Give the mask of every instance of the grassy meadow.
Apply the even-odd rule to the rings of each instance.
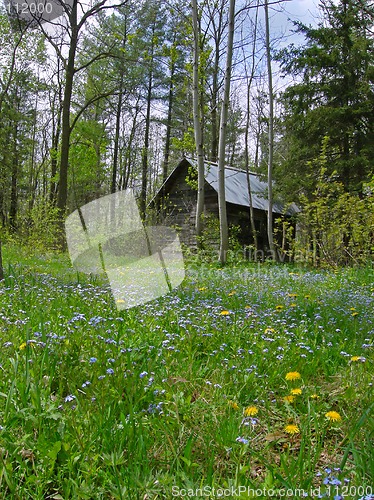
[[[133,309],[118,312],[105,279],[75,273],[66,255],[28,255],[28,250],[7,246],[3,248],[6,279],[0,286],[0,499],[129,499],[216,498],[295,498],[304,496],[324,498],[373,498],[374,444],[373,391],[374,269],[313,270],[288,266],[244,263],[221,268],[207,264],[187,264],[187,280],[169,295]]]

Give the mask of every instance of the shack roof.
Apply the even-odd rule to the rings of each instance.
[[[246,207],[250,206],[246,171],[230,167],[225,167],[225,188],[226,202],[232,204]],[[268,210],[267,188],[267,183],[261,180],[259,176],[251,172],[249,175],[252,200],[252,206],[256,209],[266,211]],[[218,193],[218,166],[216,163],[204,161],[204,173],[206,182]],[[284,205],[280,202],[274,199],[273,204],[273,213],[291,215],[299,212],[298,207],[293,203],[287,206],[287,210],[284,212]],[[189,158],[185,158],[169,176],[164,185],[167,185],[169,180],[176,176],[178,170],[186,161],[197,170],[197,160]],[[162,186],[159,193],[163,190]]]

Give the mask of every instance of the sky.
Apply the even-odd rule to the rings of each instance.
[[[269,10],[271,28],[274,33],[280,34],[284,32],[288,33],[292,29],[293,25],[291,20],[299,21],[307,25],[316,25],[318,21],[319,11],[318,4],[318,0],[290,0],[279,5],[275,5]],[[298,36],[294,34],[289,41],[297,42]]]

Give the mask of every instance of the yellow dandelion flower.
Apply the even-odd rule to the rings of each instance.
[[[314,393],[314,394],[311,395],[311,398],[314,399],[318,399],[321,397],[319,395]]]
[[[309,299],[311,296],[308,294],[307,293],[304,297],[305,299]]]
[[[300,379],[301,377],[300,373],[296,371],[292,372],[288,372],[285,377],[286,380],[288,381],[292,381]]]
[[[283,396],[283,401],[287,403],[293,403],[295,399],[295,396],[293,395],[288,395],[284,397]]]
[[[292,303],[291,302],[290,307],[295,307],[298,305],[296,303]]]
[[[351,311],[355,311],[357,309],[355,307],[351,307],[350,309]]]
[[[202,287],[198,288],[198,291],[206,291],[207,289],[207,287]]]
[[[125,300],[123,299],[117,299],[116,302],[117,304],[121,304],[125,303]]]
[[[220,315],[228,315],[231,313],[227,310],[222,310],[220,313]]]
[[[276,308],[277,312],[278,311],[282,310],[284,306],[282,305],[277,305]]]
[[[236,294],[236,291],[232,291],[228,293],[228,296],[232,296]]]
[[[365,362],[366,360],[367,359],[361,356],[352,356],[351,359],[352,362],[359,362],[357,361]]]
[[[235,402],[231,400],[229,402],[230,407],[234,409],[235,410],[239,410],[239,405]]]
[[[26,343],[25,341],[24,343],[22,343],[19,347],[20,350],[24,350],[25,349],[27,344]]]
[[[293,298],[295,298],[299,295],[296,293],[288,293],[288,297]]]
[[[246,417],[250,417],[255,416],[258,412],[258,408],[255,406],[249,406],[244,410],[244,414]]]
[[[272,328],[268,328],[270,327],[266,328],[264,332],[266,334],[273,333],[276,331]]]
[[[302,393],[302,389],[300,388],[295,388],[291,390],[291,394],[294,395],[301,395]]]
[[[329,420],[333,422],[338,422],[342,420],[342,419],[339,413],[335,411],[330,411],[325,414],[325,415],[328,419]]]
[[[354,317],[358,315],[359,313],[357,311],[353,311],[355,312],[352,312],[351,316]]]
[[[289,434],[292,435],[300,433],[299,427],[297,425],[293,424],[288,424],[290,425],[285,426],[284,431]]]

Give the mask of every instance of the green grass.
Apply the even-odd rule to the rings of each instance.
[[[283,266],[243,264],[222,269],[209,265],[188,266],[186,281],[173,293],[145,305],[118,313],[105,277],[90,277],[75,273],[66,254],[30,255],[27,250],[7,246],[3,248],[6,278],[0,286],[0,458],[0,499],[151,499],[211,496],[233,492],[229,498],[269,498],[258,490],[272,488],[275,498],[293,498],[318,489],[329,498],[344,493],[344,498],[361,498],[373,488],[373,389],[374,275],[372,269],[343,269],[336,271],[313,271]],[[297,387],[302,390],[290,403],[283,400]],[[325,413],[335,411],[342,419],[330,422]],[[301,377],[293,381],[286,380],[286,373],[297,371]],[[254,405],[256,415],[244,417],[244,409]],[[298,432],[292,435],[285,432],[286,425],[295,425]]]

